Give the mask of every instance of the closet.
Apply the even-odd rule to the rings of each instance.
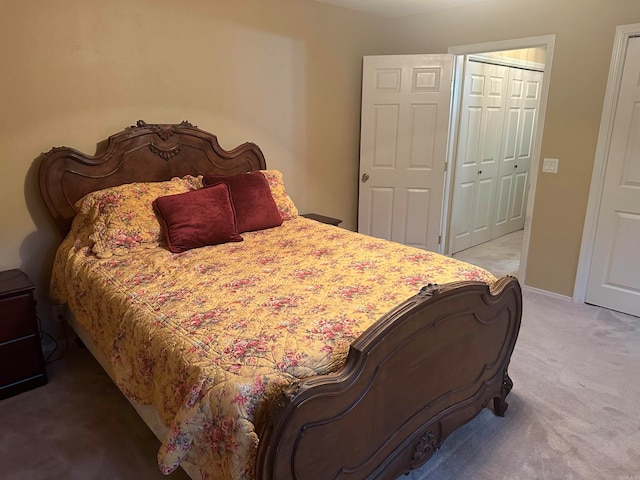
[[[524,225],[532,152],[538,114],[543,74],[542,68],[517,66],[496,63],[494,59],[471,55],[465,60],[457,145],[455,159],[449,237],[449,253],[451,254],[521,229]]]

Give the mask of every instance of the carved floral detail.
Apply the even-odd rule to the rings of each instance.
[[[180,153],[183,147],[182,143],[179,143],[169,148],[162,148],[158,146],[152,142],[149,146],[151,151],[159,156],[165,160],[169,160]]]
[[[178,128],[197,128],[192,124],[188,121],[184,120],[179,124],[175,125],[171,124],[166,125],[154,124],[149,124],[142,120],[138,120],[135,126],[129,128],[149,128],[153,132],[157,134],[162,140],[166,141],[174,135],[179,133]]]
[[[415,448],[415,449],[410,466],[411,469],[415,469],[424,463],[439,447],[437,438],[433,431],[429,430],[423,434]]]
[[[48,155],[52,153],[57,151],[66,149],[68,147],[60,146],[53,146],[46,155]]]
[[[149,124],[142,120],[138,120],[135,126],[131,126],[130,128],[147,128],[157,135],[162,141],[166,142],[174,136],[180,134],[179,128],[197,128],[188,121],[184,120],[179,124],[170,124],[166,125],[156,124]],[[182,152],[183,147],[182,143],[177,143],[170,147],[162,147],[152,142],[149,146],[150,150],[165,160],[169,160]]]
[[[162,140],[166,141],[174,135],[174,127],[165,128],[159,127],[158,127],[154,129],[154,131]]]
[[[421,288],[421,289],[418,294],[419,297],[430,297],[435,295],[439,293],[439,285],[430,283],[429,284]]]

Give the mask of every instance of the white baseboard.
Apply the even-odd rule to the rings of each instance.
[[[528,291],[537,293],[541,294],[569,302],[573,302],[572,297],[545,290],[530,286],[526,285],[522,286],[523,291]]]

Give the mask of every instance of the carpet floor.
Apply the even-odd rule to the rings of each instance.
[[[454,258],[483,267],[490,271],[497,277],[508,275],[517,276],[520,262],[520,258],[524,235],[524,230],[519,230],[467,249],[463,250],[452,255]]]
[[[566,300],[525,289],[522,327],[509,370],[515,386],[508,398],[509,408],[504,418],[497,417],[488,409],[450,436],[427,464],[400,479],[413,480],[506,480],[547,479],[640,480],[640,319],[596,307],[574,304]],[[70,344],[62,358],[48,365],[49,384],[0,402],[0,478],[12,480],[140,480],[165,478],[187,480],[186,474],[179,469],[167,478],[160,474],[155,461],[159,443],[86,349]]]

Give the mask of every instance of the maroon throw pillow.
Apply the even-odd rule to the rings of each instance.
[[[283,220],[271,193],[268,182],[261,172],[254,172],[225,176],[219,176],[211,175],[203,177],[203,185],[207,187],[223,182],[228,183],[233,205],[235,210],[239,233],[260,230],[280,226]]]
[[[200,189],[184,193],[159,197],[153,201],[153,207],[160,221],[170,252],[179,253],[193,248],[230,242],[238,242],[244,239],[238,234],[234,210],[230,196],[228,184],[220,183],[213,187]]]

